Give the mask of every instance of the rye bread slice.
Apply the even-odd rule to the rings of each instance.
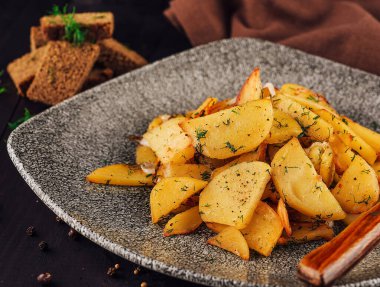
[[[31,51],[33,51],[40,47],[41,47],[47,44],[47,41],[46,41],[41,29],[41,27],[37,26],[32,26],[30,30],[30,45]]]
[[[13,61],[7,66],[7,70],[10,76],[16,87],[19,94],[25,96],[26,92],[33,80],[42,62],[42,60],[47,50],[44,46],[40,48],[35,50],[31,52],[26,54],[19,58]]]
[[[46,45],[47,49],[45,56],[39,68],[31,85],[27,91],[27,97],[32,100],[41,102],[50,105],[56,104],[74,95],[80,91],[93,66],[99,55],[99,46],[95,44],[86,43],[81,46],[75,46],[65,41],[51,41]]]
[[[140,67],[146,65],[148,62],[140,55],[136,52],[128,48],[113,38],[109,38],[98,42],[100,49],[100,55],[98,61],[100,63],[114,71],[115,75],[120,75]]]
[[[103,39],[112,37],[114,30],[114,18],[112,12],[95,12],[93,13],[78,13],[74,14],[74,20],[85,30],[86,36],[86,41],[93,42]],[[63,40],[65,33],[65,25],[61,15],[53,16],[55,15],[51,15],[40,18],[40,23],[43,34],[46,40]]]

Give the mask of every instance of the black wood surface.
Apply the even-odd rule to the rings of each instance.
[[[7,88],[7,92],[0,95],[0,132],[1,136],[0,147],[0,286],[40,286],[36,279],[39,273],[50,272],[53,276],[52,286],[139,286],[144,280],[150,286],[197,286],[191,283],[172,278],[143,268],[137,276],[133,274],[136,265],[121,258],[105,250],[83,237],[79,237],[75,240],[68,237],[69,227],[63,223],[57,223],[55,215],[40,201],[23,180],[11,162],[6,150],[6,141],[10,132],[8,122],[13,121],[22,116],[26,106],[34,115],[46,109],[44,105],[32,102],[18,96],[8,76],[4,73],[1,84]],[[29,30],[31,25],[38,25],[39,18],[51,9],[52,3],[62,5],[66,3],[76,6],[78,11],[112,11],[115,15],[116,23],[115,38],[141,53],[151,62],[191,47],[188,40],[171,26],[162,15],[162,11],[167,7],[169,1],[163,0],[78,0],[74,1],[24,0],[0,0],[0,69],[4,70],[9,62],[29,51]],[[121,266],[114,277],[107,276],[107,269],[117,263]],[[40,251],[38,245],[41,240],[48,242],[49,249],[45,252]],[[35,236],[30,237],[26,235],[26,228],[34,225],[36,232]]]

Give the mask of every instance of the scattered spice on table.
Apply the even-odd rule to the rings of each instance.
[[[25,108],[23,117],[20,118],[13,122],[9,122],[8,125],[8,127],[12,130],[13,130],[19,126],[21,124],[25,122],[31,118],[32,116],[30,112],[27,108]]]
[[[37,280],[40,284],[45,285],[50,284],[52,280],[52,275],[50,273],[46,272],[44,273],[42,273],[37,276]]]
[[[59,217],[57,215],[55,219],[57,223],[62,223],[62,219]]]
[[[77,231],[76,231],[72,228],[71,227],[68,233],[68,236],[73,239],[76,239],[78,235]]]
[[[35,230],[34,226],[29,226],[26,230],[26,234],[29,236],[33,236],[35,234]]]
[[[48,248],[48,246],[47,242],[43,241],[41,241],[38,245],[40,250],[42,251],[46,251]]]
[[[107,275],[111,277],[113,277],[116,273],[117,269],[114,267],[109,267],[107,271]]]
[[[141,269],[142,268],[138,267],[134,269],[133,273],[134,275],[138,275],[140,273]]]

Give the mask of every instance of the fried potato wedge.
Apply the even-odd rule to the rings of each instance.
[[[334,133],[338,135],[343,142],[348,146],[354,150],[366,160],[369,164],[373,164],[377,157],[376,151],[366,142],[359,136],[347,125],[338,117],[337,117],[326,110],[317,110],[316,113],[321,116],[324,120],[332,125],[334,129]]]
[[[279,216],[269,205],[265,203],[260,201],[256,208],[253,216],[250,222],[247,227],[241,230],[242,233],[248,244],[249,248],[253,249],[259,253],[265,256],[269,256],[271,253],[282,233],[283,227],[281,220]]]
[[[158,170],[157,174],[164,177],[189,177],[207,181],[211,178],[211,175],[212,171],[208,165],[196,164],[169,164],[165,165],[161,165]]]
[[[240,91],[236,99],[236,103],[237,105],[241,105],[250,101],[262,99],[262,84],[260,76],[260,68],[256,67],[247,79]]]
[[[329,142],[334,154],[334,161],[337,173],[339,174],[343,174],[343,173],[349,166],[355,157],[355,153],[351,150],[351,148],[344,144],[342,140],[336,135],[331,136]]]
[[[324,151],[321,157],[320,168],[319,173],[322,177],[323,182],[325,183],[328,188],[333,182],[334,181],[335,169],[334,157],[333,152],[331,146],[327,143]]]
[[[376,152],[378,155],[380,152],[380,134],[365,127],[356,122],[355,122],[347,117],[343,116],[342,118],[355,133],[359,136],[373,148]]]
[[[333,127],[319,116],[305,107],[295,101],[288,98],[280,94],[275,96],[272,101],[275,108],[279,109],[293,118],[299,123],[303,131],[303,135],[311,137],[313,140],[322,141],[327,141],[333,133]]]
[[[333,194],[340,204],[345,212],[355,214],[364,212],[370,209],[379,199],[379,185],[375,171],[373,169],[364,159],[357,155],[352,162],[347,170],[343,174],[343,176],[332,191]]]
[[[233,227],[227,227],[215,236],[209,239],[208,239],[207,243],[218,247],[226,250],[240,257],[244,260],[249,260],[249,256],[250,256],[248,244],[243,236],[240,231]]]
[[[321,240],[325,240],[329,241],[335,236],[334,232],[332,228],[325,224],[311,223],[295,223],[291,225],[293,231],[291,236],[285,236],[280,238],[278,242],[279,245],[284,245],[292,243],[304,243],[310,241]]]
[[[300,126],[297,121],[287,114],[278,109],[274,109],[273,122],[269,134],[265,140],[266,143],[271,144],[278,144],[283,143],[289,140],[293,137],[296,137],[302,133],[302,130]]]
[[[197,229],[203,222],[199,214],[199,210],[198,206],[196,206],[176,215],[168,221],[164,228],[164,236],[169,236],[183,234],[187,234],[191,233]]]
[[[376,162],[372,165],[372,167],[374,170],[377,176],[379,183],[380,181],[380,161]]]
[[[242,106],[238,106],[209,115],[202,117],[183,121],[180,125],[183,130],[191,137],[193,145],[199,153],[211,158],[225,159],[245,153],[254,150],[262,143],[269,133],[272,124],[273,116],[273,110],[270,100],[258,100],[248,102]]]
[[[172,116],[167,114],[163,114],[165,115],[160,115],[156,117],[150,122],[147,130],[149,131],[159,126],[164,122],[172,118]]]
[[[86,180],[93,183],[97,183],[110,185],[133,186],[142,186],[153,185],[152,180],[152,175],[148,175],[143,172],[139,166],[133,166],[125,164],[115,164],[99,168],[90,173],[86,178]]]
[[[199,195],[194,195],[192,196],[181,203],[181,205],[177,208],[171,211],[172,214],[177,214],[185,211],[195,206],[198,206],[199,202]]]
[[[135,159],[136,164],[140,165],[146,163],[151,163],[155,165],[157,164],[157,158],[153,150],[149,147],[141,145],[138,145],[136,148]]]
[[[316,171],[312,163],[308,157],[297,139],[293,138],[277,152],[272,162],[272,179],[281,197],[286,204],[304,214],[319,219],[337,220],[345,218],[345,214],[337,201],[331,193]]]
[[[212,178],[213,178],[220,173],[225,170],[233,166],[243,162],[259,161],[263,161],[265,160],[266,150],[266,144],[261,144],[256,150],[243,154],[225,165],[220,167],[213,170],[212,174]]]
[[[151,192],[150,197],[150,202],[152,222],[157,223],[160,219],[162,217],[168,214],[179,207],[180,207],[181,203],[183,202],[204,188],[208,182],[188,177],[172,177],[170,178],[164,178],[155,185]]]
[[[212,114],[231,107],[235,104],[235,100],[233,99],[224,99],[226,100],[219,101],[214,104],[215,105],[210,106],[208,110],[208,114]]]
[[[216,233],[218,233],[225,229],[225,228],[229,227],[228,225],[216,223],[208,222],[206,222],[206,226],[211,230]]]
[[[189,159],[193,158],[195,151],[192,145],[191,140],[181,129],[178,124],[185,119],[182,117],[176,117],[178,118],[173,118],[165,122],[151,130],[145,133],[143,137],[149,144],[152,149],[160,161],[165,164],[170,163],[186,163]]]
[[[217,103],[218,99],[216,98],[209,97],[195,110],[194,111],[190,111],[186,116],[186,117],[191,118],[196,118],[204,116],[209,114],[212,106],[213,106]]]
[[[288,212],[286,208],[286,206],[283,200],[280,198],[279,202],[278,200],[277,210],[277,214],[278,214],[281,221],[283,228],[284,226],[285,231],[288,236],[291,236],[292,232],[291,226],[290,224]]]
[[[231,167],[215,176],[201,193],[199,203],[200,213],[203,221],[219,223],[233,226],[239,229],[245,228],[251,220],[255,209],[261,198],[266,185],[270,179],[270,166],[266,163],[255,161],[257,162],[244,162]]]

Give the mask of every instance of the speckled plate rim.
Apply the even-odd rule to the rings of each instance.
[[[11,160],[22,177],[33,191],[56,215],[81,234],[93,242],[109,251],[143,267],[174,277],[196,283],[211,286],[251,286],[260,287],[279,286],[281,285],[263,284],[259,284],[252,282],[243,282],[209,275],[189,270],[181,269],[163,262],[134,252],[124,247],[109,240],[102,235],[86,227],[70,215],[58,205],[43,191],[41,187],[25,169],[21,160],[17,157],[16,152],[12,144],[15,136],[21,126],[27,126],[39,118],[46,117],[56,109],[64,109],[66,105],[72,101],[84,100],[86,96],[90,96],[92,91],[100,89],[103,84],[74,96],[55,106],[51,107],[22,124],[11,133],[7,142],[7,149]],[[148,71],[164,62],[173,60],[174,58],[185,55],[191,51],[207,49],[209,46],[218,45],[231,41],[236,41],[248,39],[260,42],[267,43],[267,41],[249,38],[234,38],[217,41],[196,47],[168,57],[145,66],[139,69],[120,76],[107,82],[109,84],[122,77],[126,82],[134,73],[138,73],[142,70]],[[333,286],[352,287],[380,286],[380,278],[375,278],[354,283],[338,285]],[[315,58],[357,71],[363,72],[362,70],[356,69],[315,55],[311,55]],[[308,53],[292,48],[286,46],[286,49],[295,50],[299,53],[309,55]],[[278,44],[270,43],[270,45],[280,45]]]

